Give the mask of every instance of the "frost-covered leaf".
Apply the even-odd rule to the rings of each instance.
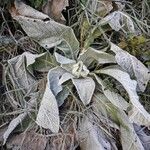
[[[14,119],[10,122],[8,127],[6,131],[5,131],[3,135],[3,140],[4,138],[3,144],[5,144],[9,136],[18,125],[25,119],[28,114],[28,113],[26,110],[25,112],[21,114]],[[34,106],[35,106],[38,96],[39,98],[39,94],[40,93],[37,92],[33,93],[27,96],[30,96],[30,100],[27,104],[26,102],[26,109],[30,109]]]
[[[43,53],[43,55],[39,57],[36,58],[34,63],[27,68],[31,67],[33,70],[34,70],[42,72],[47,72],[51,69],[55,67],[57,64],[56,60],[55,60],[54,56],[47,52],[45,53]]]
[[[87,77],[88,73],[89,75],[89,70],[87,68],[83,63],[84,62],[80,61],[78,62],[72,66],[72,73],[75,77],[80,78],[78,77],[83,77],[83,78]]]
[[[41,66],[40,61],[44,60],[42,63],[43,67],[45,65],[44,62],[45,60],[46,62],[47,53],[43,53],[39,55],[35,54],[32,54],[28,52],[25,52],[21,55],[19,55],[9,60],[8,59],[8,64],[9,70],[7,73],[12,84],[14,89],[19,89],[21,90],[16,90],[14,93],[10,93],[13,95],[8,94],[9,97],[12,105],[17,106],[17,105],[20,106],[20,103],[23,107],[25,105],[24,100],[24,96],[29,96],[30,93],[33,93],[37,91],[38,85],[33,75],[33,69],[39,69]],[[49,65],[47,65],[50,67],[53,67]],[[39,65],[38,66],[38,67],[35,66]],[[49,61],[51,61],[50,59]]]
[[[81,150],[104,150],[108,149],[106,150],[111,150],[111,146],[109,142],[103,134],[102,131],[92,124],[88,118],[84,118],[79,126],[80,130],[79,135],[80,140],[79,141],[81,142],[79,142]]]
[[[96,93],[95,95],[94,93],[94,99],[99,101],[95,105],[96,108],[97,106],[99,110],[99,106],[104,107],[107,112],[108,117],[117,124],[120,128],[120,138],[123,150],[144,150],[143,146],[135,131],[134,130],[133,126],[130,122],[128,118],[128,117],[124,111],[114,106],[104,95],[102,97],[100,93]]]
[[[50,86],[49,82],[48,82],[42,99],[39,110],[37,115],[36,122],[38,125],[44,128],[49,129],[53,132],[56,133],[59,131],[59,114],[57,102],[55,97],[52,92],[50,88]]]
[[[67,72],[72,73],[73,65],[77,64],[76,63],[76,61],[72,59],[70,59],[64,56],[59,54],[60,53],[55,52],[55,57],[57,62],[60,63],[61,67],[67,71]]]
[[[39,56],[38,55],[34,56],[34,55],[27,52],[26,52],[21,55],[15,57],[9,60],[8,61],[9,72],[14,83],[15,83],[15,87],[17,88],[21,88],[23,93],[24,93],[32,89],[35,83],[35,79],[30,75],[27,69],[27,64],[28,66],[30,65],[34,62],[35,58]],[[32,92],[34,92],[33,89]],[[31,57],[28,57],[29,56]]]
[[[137,125],[138,124],[133,124],[135,131],[142,143],[145,150],[149,150],[150,146],[150,135],[147,135],[145,131],[144,133],[145,128],[142,127]]]
[[[104,94],[108,99],[111,103],[117,107],[122,110],[128,110],[126,109],[130,106],[129,105],[121,95],[108,88],[104,81],[101,79],[96,75],[95,76],[95,77],[97,81],[102,87],[103,92]]]
[[[135,76],[138,84],[139,89],[140,89],[143,93],[147,85],[149,80],[150,80],[150,76],[149,69],[146,68],[138,59],[127,52],[123,50],[116,45],[112,43],[111,44],[111,49],[116,55],[115,57],[118,64],[125,70],[133,77]]]
[[[35,92],[37,87],[36,86],[36,81],[32,75],[30,74],[33,74],[33,69],[39,69],[41,65],[40,60],[41,62],[44,57],[46,62],[47,53],[43,53],[38,55],[39,54],[32,54],[28,52],[24,52],[24,53],[13,58],[9,60],[8,61],[9,73],[11,77],[12,83],[15,82],[14,87],[22,89],[23,94],[24,94],[30,91]],[[43,62],[42,66],[44,66],[45,65],[43,61],[42,64]],[[50,67],[50,65],[48,64],[46,65]],[[51,59],[50,61],[52,61]]]
[[[69,93],[69,92],[68,88],[64,87],[62,87],[62,84],[66,81],[70,79],[70,77],[66,79],[63,78],[68,74],[68,76],[74,77],[72,76],[74,75],[69,74],[67,71],[60,67],[56,67],[52,69],[51,69],[48,74],[49,86],[58,103],[58,106],[61,106],[66,98],[68,97]]]
[[[60,63],[61,63],[61,67],[67,71],[69,76],[70,76],[69,73],[73,75],[73,76],[78,78],[81,77],[87,77],[88,73],[89,75],[89,70],[87,68],[83,63],[84,62],[80,61],[77,62],[74,60],[69,59],[63,56],[56,53],[55,56],[56,56],[56,60]]]
[[[11,121],[9,125],[7,130],[5,132],[3,136],[4,142],[3,140],[3,144],[5,144],[9,136],[12,132],[23,120],[27,115],[26,111],[25,113],[20,114],[20,115]]]
[[[138,112],[138,113],[144,120],[143,122],[139,122],[141,126],[142,125],[150,125],[150,115],[144,108],[141,104],[140,105],[138,94],[137,96],[136,88],[137,84],[135,80],[131,80],[129,75],[125,72],[120,69],[116,66],[111,66],[113,67],[108,67],[100,70],[100,73],[108,75],[114,78],[119,81],[127,92],[129,96],[129,98],[131,102]],[[136,122],[136,118],[131,118],[135,120],[131,120],[134,122]]]
[[[89,104],[93,95],[95,88],[95,83],[93,79],[89,77],[85,78],[74,79],[73,77],[72,81],[75,86],[77,90],[77,94],[78,93],[80,98],[84,105],[85,105]]]
[[[59,80],[61,77],[66,71],[60,67],[56,67],[52,69],[51,69],[48,74],[47,77],[47,85],[43,96],[39,110],[36,121],[38,125],[44,127],[42,128],[50,129],[52,132],[57,133],[59,130],[59,115],[58,106],[56,98],[60,99],[61,98],[57,95],[61,92],[66,92],[61,90],[63,90],[62,85],[59,84]],[[61,101],[64,101],[64,98],[68,96],[63,95],[65,96],[63,97],[62,97]],[[65,94],[67,93],[62,93]]]
[[[78,78],[81,77],[86,77],[88,75],[89,71],[85,65],[84,65],[82,61],[79,61],[77,62],[74,60],[67,58],[66,57],[61,55],[57,53],[55,53],[56,60],[60,63],[62,68],[63,68],[67,71],[65,75],[64,74],[64,78],[62,78],[62,80],[66,80],[66,81],[73,77],[73,76]]]
[[[103,17],[107,14],[113,9],[112,2],[111,0],[106,0],[108,1],[104,0],[100,0],[102,1],[96,0],[87,0],[87,2],[84,2],[87,9],[90,10],[91,13],[101,17]]]
[[[139,125],[144,125],[149,126],[150,125],[150,121],[147,120],[144,115],[141,115],[141,114],[137,108],[138,107],[133,106],[131,110],[129,111],[129,115],[128,115],[131,121],[132,122],[133,122]]]
[[[100,64],[115,63],[116,63],[115,58],[114,56],[102,51],[99,51],[95,49],[90,47],[91,48],[88,48],[85,52],[80,54],[79,60],[83,61],[83,62],[87,67],[91,65],[89,64],[93,64],[91,63],[95,60]]]
[[[59,63],[64,65],[67,64],[71,64],[76,63],[76,61],[65,57],[65,56],[60,55],[59,53],[55,52],[55,56],[58,63],[59,61]]]
[[[26,58],[26,63],[27,67],[28,67],[34,63],[37,58],[41,57],[46,53],[41,54],[37,55],[39,54],[32,54],[28,52],[25,52],[21,55],[24,55]]]
[[[119,117],[121,121],[122,119],[122,121],[126,126],[127,127],[120,126],[121,137],[121,141],[123,149],[124,150],[145,150],[143,146],[141,141],[135,131],[133,126],[130,122],[128,118],[124,112],[118,111],[118,119]]]
[[[115,11],[111,13],[102,19],[100,23],[102,24],[106,24],[108,23],[111,27],[113,30],[118,31],[121,29],[123,29],[125,26],[129,32],[134,33],[135,31],[134,25],[132,20],[127,14],[120,11]]]
[[[24,4],[24,5],[23,9],[20,5],[17,7],[12,7],[10,11],[14,19],[18,21],[22,27],[23,29],[27,34],[27,35],[35,40],[42,46],[45,48],[50,48],[55,46],[66,47],[63,52],[69,57],[72,58],[76,57],[78,53],[79,48],[79,44],[76,38],[72,29],[72,28],[69,27],[58,23],[50,19],[49,16],[43,14],[44,15],[39,19],[37,16],[36,18],[34,13],[31,12],[35,12],[36,11],[32,8]],[[22,8],[23,10],[21,11],[25,12],[30,11],[31,13],[30,15],[29,16],[24,14],[25,13],[18,13],[17,10]],[[41,14],[42,15],[42,13],[38,12]]]
[[[43,12],[50,16],[50,18],[55,19],[53,20],[57,21],[61,23],[64,23],[65,21],[65,19],[62,14],[62,10],[65,9],[66,6],[68,6],[68,0],[49,0],[51,1],[47,1],[46,3],[43,7]]]
[[[63,74],[59,80],[59,83],[58,84],[60,85],[69,80],[70,79],[74,78],[75,77],[71,74],[67,72]]]
[[[10,8],[11,14],[14,18],[16,15],[20,15],[30,17],[37,19],[44,19],[48,17],[48,16],[40,12],[25,4],[21,1],[19,0],[15,0],[14,2],[14,6],[12,6],[11,10]]]
[[[94,111],[95,114],[96,112],[97,116],[103,116],[99,118],[101,119],[101,121],[109,125],[109,126],[119,130],[119,126],[116,123],[117,121],[114,122],[110,116],[109,118],[109,115],[110,111],[108,114],[108,110],[112,111],[111,112],[112,115],[114,111],[115,112],[114,106],[103,93],[99,92],[95,92],[92,99],[93,102],[92,107]]]
[[[55,97],[61,90],[62,92],[62,87],[59,83],[59,80],[61,77],[66,71],[60,67],[56,67],[52,69],[49,71],[47,78],[48,76],[49,87],[52,92],[54,95]]]
[[[54,60],[53,56],[49,53],[48,52],[40,54],[34,54],[27,52],[25,52],[21,55],[25,56],[26,63],[26,67],[28,71],[32,74],[33,74],[33,69],[40,71],[47,71],[48,67],[49,69],[55,67],[56,63]]]
[[[64,86],[61,92],[60,91],[56,97],[56,101],[57,99],[58,106],[61,106],[64,102],[67,97],[68,97],[69,93],[70,92],[68,88],[72,88],[70,87]]]

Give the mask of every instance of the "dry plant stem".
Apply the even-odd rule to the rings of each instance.
[[[124,1],[126,0],[112,0],[112,2],[118,2],[128,4],[132,4],[132,2]]]
[[[14,109],[17,109],[17,106],[19,106],[19,102],[18,104],[9,93],[5,93],[9,98],[8,99],[10,103]],[[6,91],[9,91],[9,89],[7,85],[6,74],[7,76],[8,69],[7,67],[4,73],[5,79],[4,77],[4,82],[6,89]]]
[[[0,12],[5,23],[7,27],[9,33],[12,38],[15,42],[17,44],[18,43],[14,37],[12,33],[6,20],[3,13],[3,11],[0,7]]]

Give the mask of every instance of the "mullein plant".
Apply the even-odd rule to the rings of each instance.
[[[103,27],[108,26],[108,30],[112,29],[117,31],[122,30],[124,31],[122,24],[126,25],[126,29],[133,32],[134,28],[134,24],[129,16],[120,10],[107,14],[111,11],[100,13],[90,13],[95,15],[95,19],[99,14],[103,18],[95,25],[90,24],[90,18],[84,18],[84,25],[88,24],[83,30],[88,29],[86,36],[82,35],[84,40],[79,43],[72,28],[58,23],[54,21],[46,15],[22,3],[15,1],[15,7],[10,9],[11,15],[21,26],[27,35],[45,49],[46,52],[39,54],[33,54],[26,52],[8,61],[8,67],[9,77],[15,88],[22,87],[21,93],[16,93],[17,101],[12,102],[14,107],[20,105],[30,109],[39,97],[39,93],[35,78],[34,77],[34,71],[47,72],[47,83],[42,98],[40,98],[40,103],[36,119],[37,124],[45,129],[49,129],[54,133],[58,133],[60,128],[60,122],[61,124],[59,109],[71,95],[71,91],[75,91],[75,95],[82,104],[86,107],[90,105],[93,112],[100,116],[105,117],[116,125],[116,128],[120,133],[119,137],[124,150],[129,149],[127,148],[145,150],[141,142],[134,129],[133,124],[141,125],[149,128],[150,122],[150,115],[141,104],[139,100],[138,91],[144,92],[150,79],[150,72],[138,59],[126,51],[125,51],[107,39],[105,42],[107,43],[107,47],[98,50],[94,47],[90,46],[94,40],[94,39],[105,33],[100,32]],[[98,140],[98,137],[88,138],[91,140],[92,148],[97,149],[100,147],[104,149],[105,147],[109,149],[112,144],[109,138],[100,134],[102,140]],[[16,119],[12,120],[4,134],[4,143],[5,143],[9,135],[27,115],[29,113],[25,112],[17,117]],[[90,122],[95,118],[89,119],[92,116],[83,118],[79,127],[81,130],[95,126]],[[25,101],[22,101],[21,97],[27,95],[30,97],[31,104],[27,105]],[[91,5],[82,2],[81,5],[84,11],[88,11]],[[94,127],[89,133],[89,135],[84,135],[85,137],[94,135],[97,136]],[[80,146],[85,148],[88,144],[84,141]],[[99,1],[90,1],[92,3]],[[90,149],[90,146],[85,149]],[[79,137],[83,138],[81,134]],[[102,118],[99,119],[103,122]]]

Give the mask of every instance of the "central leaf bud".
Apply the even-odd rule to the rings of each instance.
[[[89,70],[87,68],[83,63],[84,62],[81,61],[77,62],[77,63],[73,65],[72,72],[72,74],[78,78],[81,77],[87,77],[88,73],[89,75]]]

